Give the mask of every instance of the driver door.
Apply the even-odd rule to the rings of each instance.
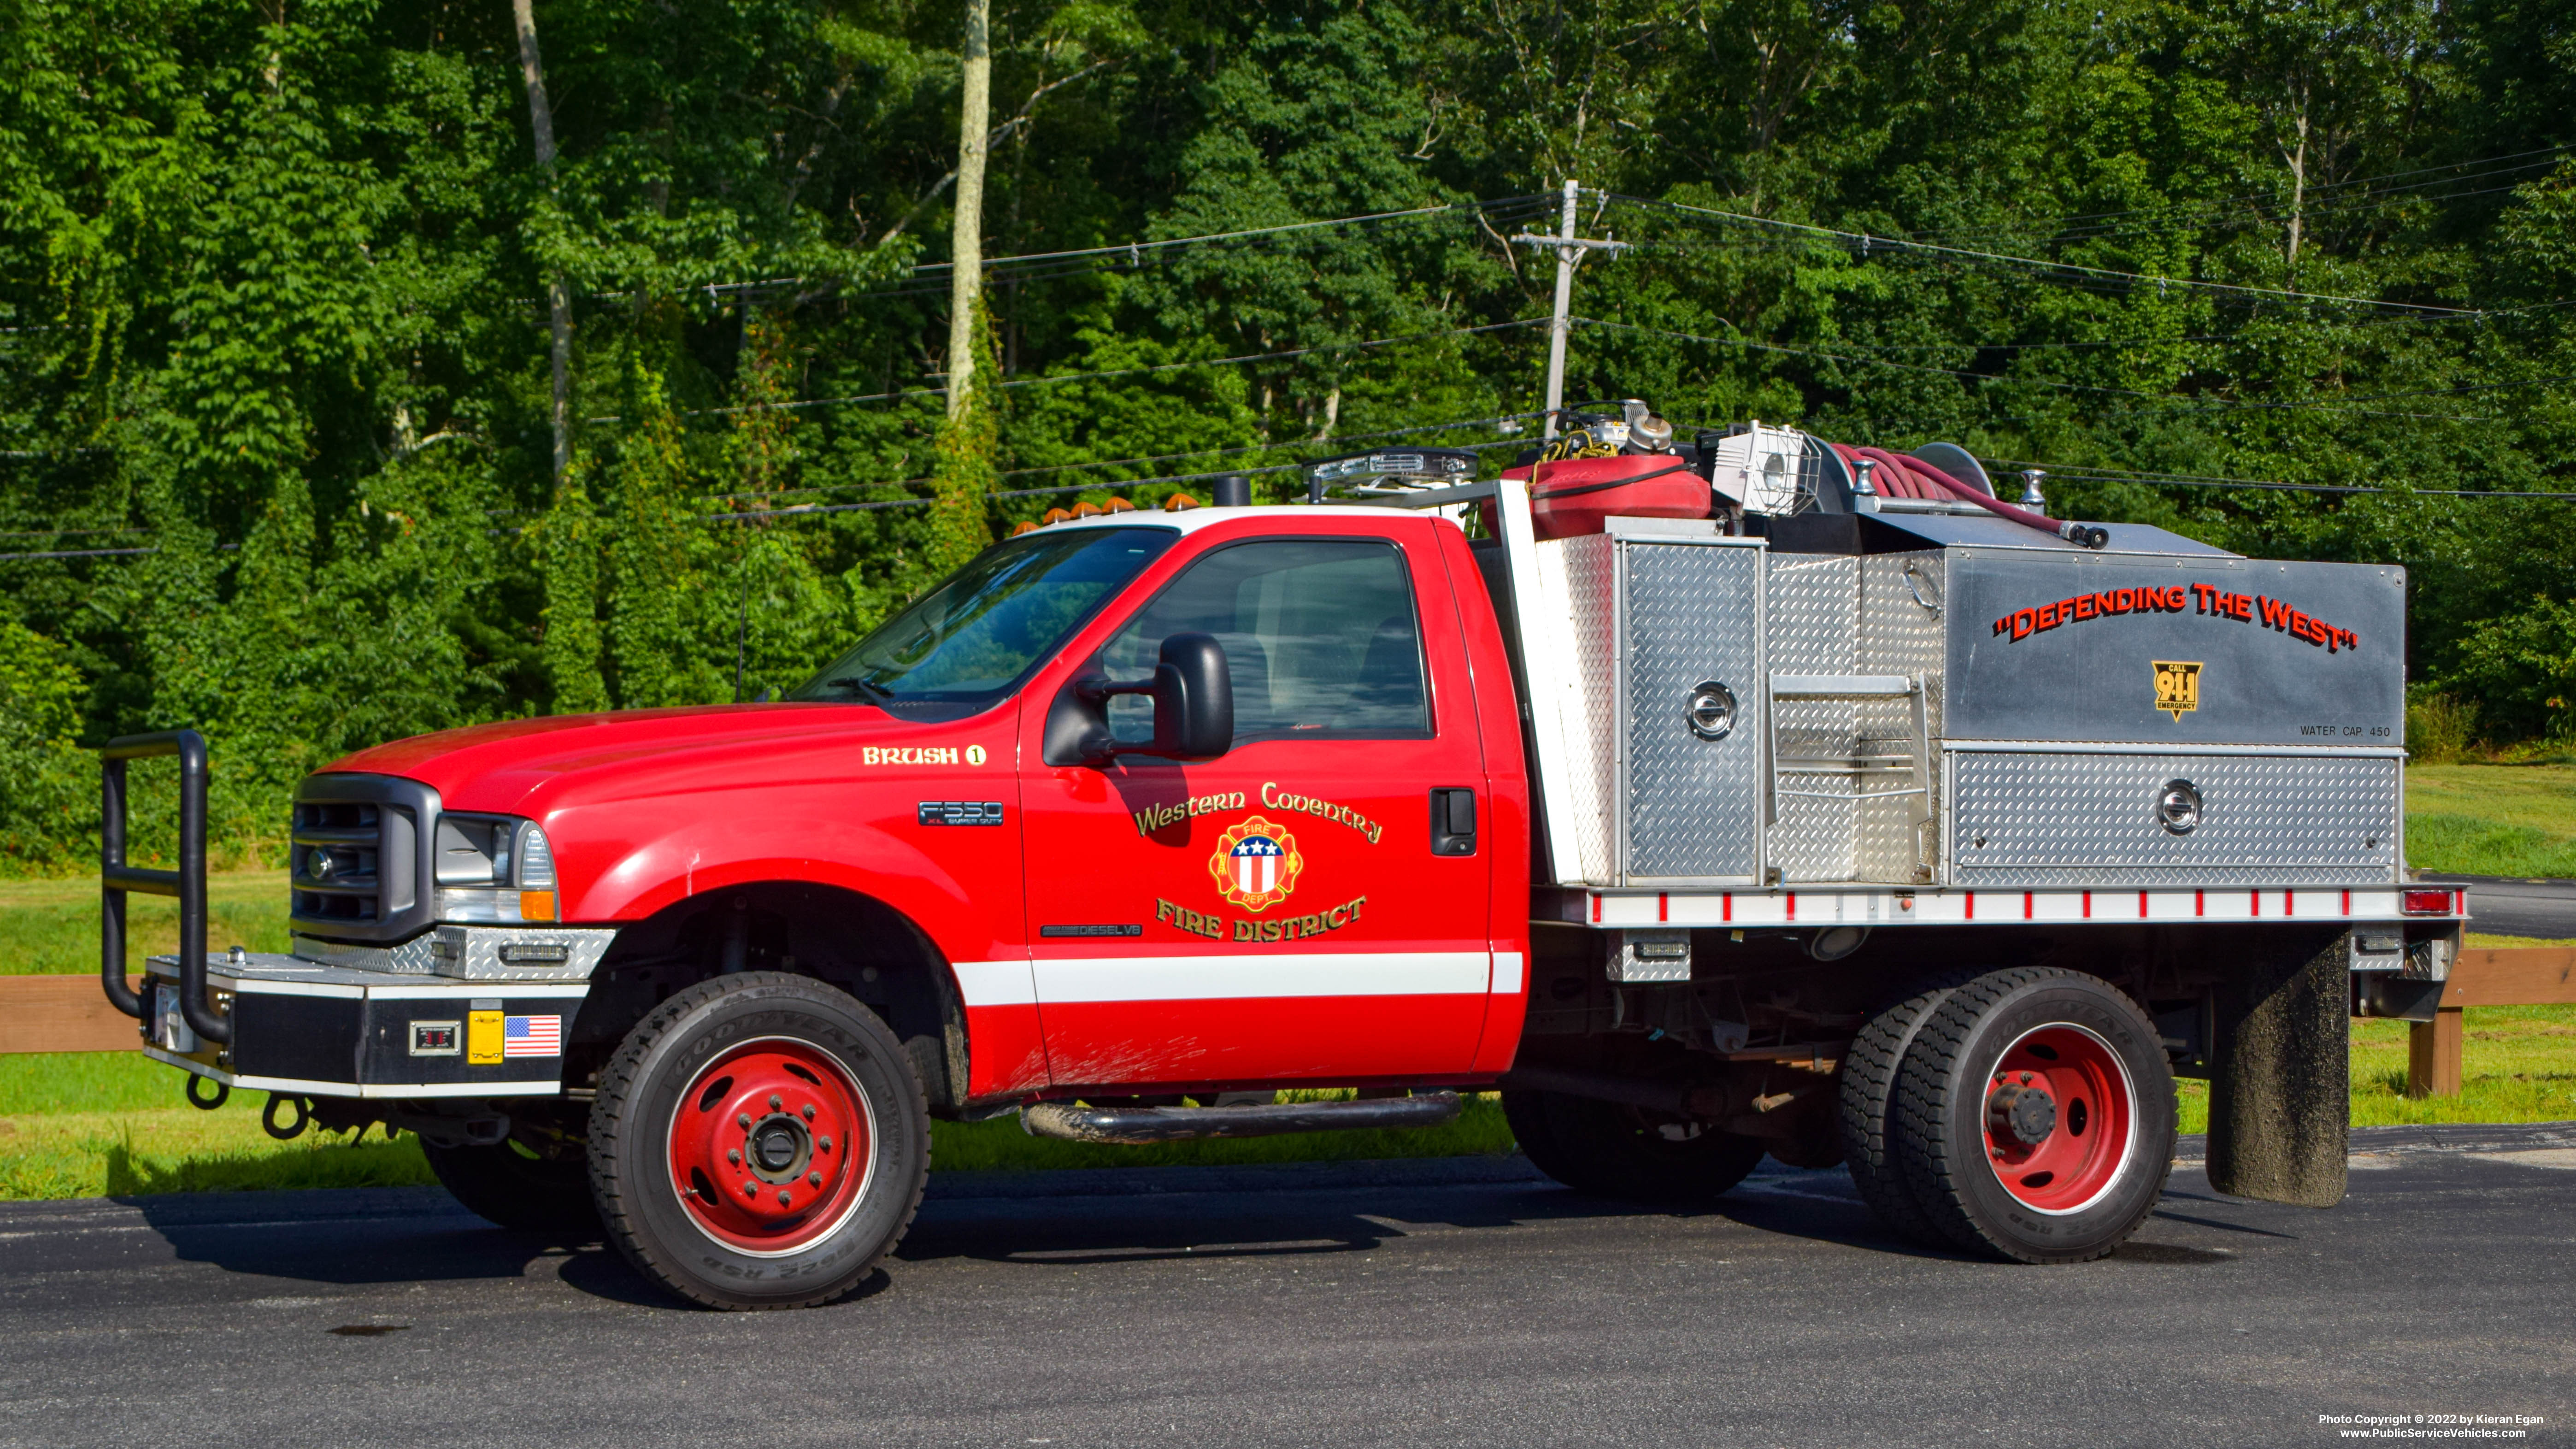
[[[1126,753],[1103,765],[1044,766],[1038,739],[1045,708],[1024,712],[1025,842],[1036,993],[1055,1084],[1163,1088],[1434,1077],[1471,1069],[1489,986],[1490,852],[1451,841],[1434,854],[1433,792],[1485,792],[1481,746],[1456,650],[1426,650],[1424,620],[1456,617],[1428,523],[1392,517],[1383,524],[1323,519],[1296,534],[1212,539],[1086,659],[1065,665],[1095,664],[1117,681],[1151,677],[1162,639],[1189,630],[1213,635],[1225,649],[1236,709],[1232,749],[1215,760],[1183,764]],[[1113,735],[1137,745],[1152,739],[1151,702],[1122,695],[1111,703]]]

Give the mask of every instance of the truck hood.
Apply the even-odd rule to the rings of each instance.
[[[801,702],[650,709],[505,721],[407,738],[357,752],[323,767],[325,772],[394,775],[436,788],[447,808],[533,814],[575,776],[593,780],[661,773],[754,756],[770,760],[849,750],[871,743],[911,744],[958,727],[896,718],[876,706],[855,703]]]

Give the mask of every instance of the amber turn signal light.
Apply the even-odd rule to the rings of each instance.
[[[555,891],[521,891],[519,895],[520,918],[526,921],[550,921],[557,919],[557,901]]]

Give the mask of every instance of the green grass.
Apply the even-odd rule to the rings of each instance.
[[[2406,769],[2406,840],[2409,863],[2419,869],[2469,874],[2550,877],[2576,876],[2576,765],[2552,763],[2419,765]]]
[[[0,974],[91,974],[99,971],[100,896],[97,877],[0,881]],[[213,874],[208,879],[208,946],[219,951],[238,944],[255,951],[285,951],[289,945],[287,876],[283,870]],[[140,973],[144,956],[177,951],[177,901],[167,898],[130,894],[127,901],[128,971]]]

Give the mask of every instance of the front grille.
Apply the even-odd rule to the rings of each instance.
[[[290,831],[291,924],[297,931],[322,938],[379,942],[404,939],[430,924],[432,894],[423,878],[426,864],[418,844],[439,813],[437,793],[417,782],[384,776],[327,773],[307,777],[299,789]]]

